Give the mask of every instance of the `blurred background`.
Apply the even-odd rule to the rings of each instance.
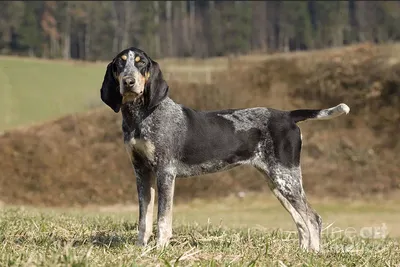
[[[0,47],[2,54],[22,55],[36,57],[89,60],[89,61],[108,60],[116,53],[132,45],[142,47],[155,58],[176,57],[193,57],[202,58],[254,53],[269,53],[316,49],[340,46],[362,42],[384,43],[398,40],[400,36],[400,3],[396,1],[98,1],[1,1],[1,38]]]
[[[115,53],[132,45],[146,48],[147,52],[156,58],[175,57],[195,57],[200,58],[255,53],[273,53],[334,47],[368,41],[378,43],[397,41],[400,37],[400,3],[396,1],[101,1],[97,2],[73,1],[1,1],[1,41],[0,46],[2,54],[22,55],[36,57],[89,60],[109,60]]]
[[[0,201],[7,204],[20,204],[44,206],[71,206],[129,204],[137,201],[134,175],[122,143],[121,118],[100,101],[99,91],[107,64],[119,51],[131,46],[139,47],[159,63],[170,86],[171,98],[194,109],[214,109],[265,106],[281,109],[324,108],[344,102],[351,106],[350,114],[331,121],[309,122],[300,125],[303,135],[302,165],[306,193],[317,199],[398,199],[400,186],[399,136],[400,114],[400,1],[112,1],[0,1],[0,144]],[[177,182],[176,201],[182,203],[197,198],[209,200],[229,196],[242,198],[248,194],[266,194],[269,190],[261,175],[251,168],[241,167],[230,171]]]

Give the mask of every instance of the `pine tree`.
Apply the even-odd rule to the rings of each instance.
[[[22,22],[17,32],[18,36],[18,42],[22,49],[28,52],[30,56],[43,56],[42,46],[45,40],[43,31],[42,30],[39,19],[37,19],[41,17],[43,6],[44,5],[43,1],[37,1],[33,2],[25,2],[25,11],[23,17]]]

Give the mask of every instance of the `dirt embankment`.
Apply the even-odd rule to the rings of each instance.
[[[345,101],[351,108],[351,114],[330,121],[312,121],[300,124],[303,134],[302,162],[304,182],[307,194],[317,196],[364,198],[371,196],[397,194],[400,187],[400,163],[398,159],[400,144],[398,135],[400,128],[400,50],[397,46],[384,46],[378,47],[366,44],[342,49],[277,56],[272,57],[261,64],[233,64],[229,73],[216,73],[213,85],[182,84],[170,81],[172,99],[193,108],[204,109],[262,106],[284,109],[329,107]],[[0,164],[0,200],[6,203],[57,206],[65,206],[95,204],[103,205],[137,202],[134,174],[122,143],[120,120],[120,114],[114,114],[107,106],[84,114],[72,115],[39,125],[6,132],[0,139],[0,149],[2,157]],[[189,179],[178,180],[176,184],[176,202],[187,201],[194,197],[208,198],[224,196],[242,191],[268,191],[267,185],[259,173],[250,167],[240,167],[230,171]]]

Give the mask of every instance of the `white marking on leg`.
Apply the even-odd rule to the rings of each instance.
[[[147,204],[147,206],[145,202],[143,208],[143,219],[139,222],[139,226],[138,243],[141,245],[145,245],[147,244],[149,239],[152,234],[153,216],[154,205],[155,195],[155,191],[154,187],[150,187],[150,199]]]
[[[290,214],[294,221],[298,230],[300,247],[303,249],[308,250],[309,246],[309,238],[310,240],[308,228],[305,222],[301,216],[292,205],[282,194],[277,188],[276,188],[272,190],[273,192],[280,202]]]
[[[173,200],[175,183],[175,179],[173,179],[172,184],[168,190],[164,191],[164,200],[161,200],[161,201],[165,201],[164,206],[163,205],[164,210],[161,210],[160,205],[160,198],[159,199],[159,206],[160,210],[158,211],[159,215],[158,222],[158,233],[157,246],[160,247],[164,247],[168,245],[169,241],[172,236],[172,220]]]
[[[315,225],[310,219],[312,218],[308,217],[307,223],[310,234],[310,249],[316,251],[316,252],[320,251],[321,233],[321,226],[318,221],[314,222],[318,225]],[[318,218],[320,218],[319,215],[315,214],[314,210],[312,213],[312,214],[306,213],[310,216],[318,216]]]
[[[141,176],[137,175],[138,183],[140,190],[138,190],[139,198],[139,229],[137,245],[146,245],[152,233],[153,216],[155,193],[154,176],[150,174],[149,176],[145,175]],[[145,180],[138,180],[143,179]]]

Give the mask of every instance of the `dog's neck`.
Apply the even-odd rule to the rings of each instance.
[[[140,122],[144,120],[150,113],[150,112],[144,102],[143,98],[142,98],[135,101],[125,102],[127,103],[122,104],[121,109],[122,116],[124,121],[125,121],[130,125],[134,125],[136,126],[140,124]]]
[[[139,99],[136,101],[129,102],[125,103],[121,106],[121,111],[123,120],[127,123],[127,125],[133,126],[135,128],[141,128],[141,123],[153,113],[162,108],[163,104],[169,101],[173,101],[168,97],[167,96],[164,100],[155,107],[150,110],[148,108],[144,102],[143,98]]]

